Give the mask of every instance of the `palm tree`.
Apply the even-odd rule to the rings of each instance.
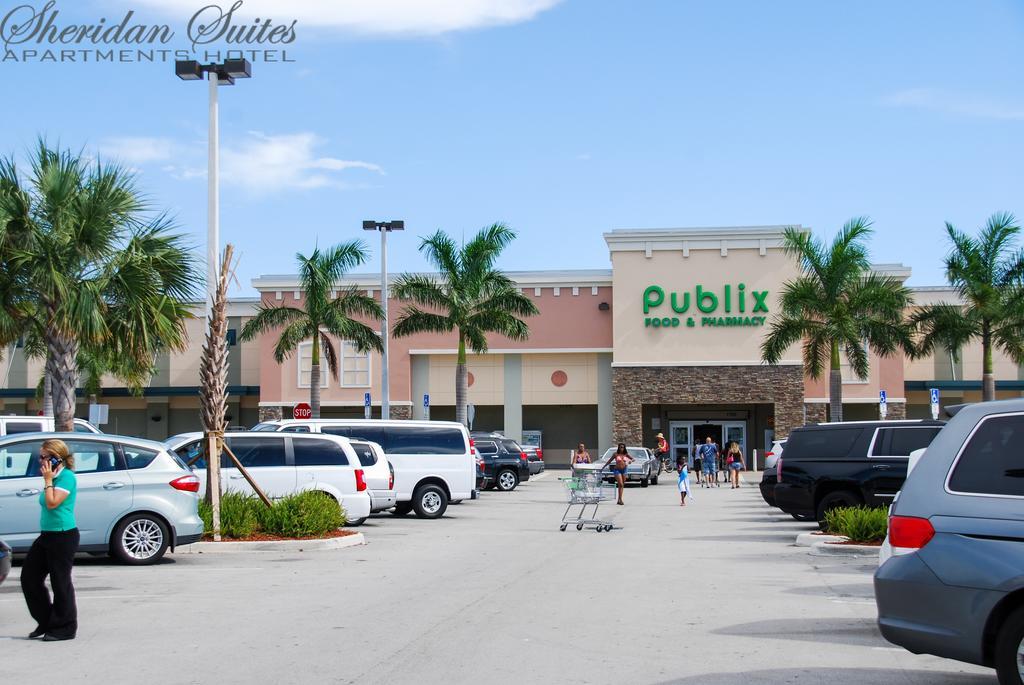
[[[327,343],[327,335],[353,342],[359,351],[382,350],[381,338],[373,328],[351,317],[357,317],[381,320],[384,312],[377,301],[359,292],[355,285],[342,289],[335,298],[331,292],[338,290],[337,283],[350,269],[364,262],[367,256],[363,241],[351,241],[323,251],[318,248],[308,257],[297,253],[304,308],[288,306],[260,307],[257,314],[243,327],[242,340],[250,340],[263,333],[282,328],[274,350],[274,358],[281,365],[302,342],[312,341],[310,384],[310,402],[313,418],[320,417],[321,371],[320,352],[325,354],[329,371],[334,378],[340,378],[337,354],[333,346]]]
[[[513,340],[526,340],[530,334],[527,324],[519,318],[537,314],[538,310],[531,300],[524,296],[504,273],[493,268],[498,256],[515,238],[515,233],[502,224],[495,224],[479,231],[475,237],[461,248],[442,230],[421,241],[420,250],[439,271],[438,276],[411,274],[404,274],[397,279],[394,290],[397,297],[415,302],[404,308],[393,329],[396,338],[424,332],[441,333],[457,332],[458,338],[458,353],[456,371],[456,420],[467,425],[467,398],[468,394],[466,356],[467,347],[477,354],[487,353],[487,333],[496,333]]]
[[[921,335],[918,346],[918,354],[927,355],[940,347],[956,359],[963,346],[978,338],[982,345],[982,400],[987,401],[995,400],[995,381],[993,371],[993,349],[998,348],[1018,364],[1024,363],[1024,253],[1016,247],[1016,238],[1020,230],[1012,213],[996,213],[990,217],[977,239],[967,235],[946,222],[946,231],[953,248],[945,261],[947,279],[963,300],[963,305],[940,304],[922,308],[913,315],[912,321]]]
[[[775,316],[761,348],[763,362],[777,364],[792,345],[802,341],[803,370],[812,378],[819,379],[825,367],[829,368],[830,421],[842,421],[842,390],[841,357],[845,356],[855,374],[862,379],[867,378],[869,349],[885,357],[902,349],[910,354],[914,349],[910,327],[904,320],[904,311],[912,303],[910,291],[897,279],[871,273],[865,241],[871,232],[870,223],[865,217],[848,221],[828,247],[807,233],[793,228],[785,229],[784,249],[799,260],[802,275],[784,284],[781,299],[781,312]]]
[[[0,318],[0,345],[10,341],[14,329],[45,344],[45,373],[51,386],[56,430],[72,431],[80,351],[99,351],[129,368],[151,365],[157,349],[183,350],[187,344],[185,322],[191,315],[186,302],[195,298],[197,278],[192,254],[165,215],[153,215],[135,187],[133,176],[120,166],[90,161],[69,151],[52,150],[40,140],[26,177],[19,173],[13,158],[0,159],[0,260],[9,271],[0,281],[3,314]]]

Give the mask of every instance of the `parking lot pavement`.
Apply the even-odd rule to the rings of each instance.
[[[886,643],[875,628],[871,578],[873,564],[861,559],[812,557],[792,544],[797,533],[809,528],[763,505],[756,487],[696,489],[691,506],[680,507],[672,477],[650,488],[628,487],[623,507],[601,505],[618,527],[610,532],[557,530],[564,506],[559,473],[551,472],[509,493],[485,492],[481,500],[451,507],[442,522],[376,515],[363,527],[368,546],[326,552],[172,556],[154,568],[127,568],[105,560],[86,560],[76,568],[81,628],[76,642],[44,644],[21,639],[32,627],[14,576],[0,590],[0,652],[7,682],[35,682],[45,666],[56,664],[85,682],[343,682],[656,683],[670,682],[719,685],[777,683],[908,683],[959,685],[996,682],[991,671],[931,657],[911,655]]]

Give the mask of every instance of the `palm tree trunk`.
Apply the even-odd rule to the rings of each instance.
[[[468,398],[468,378],[466,360],[466,347],[464,338],[460,334],[456,372],[456,405],[455,409],[456,417],[456,421],[468,426],[467,400]]]
[[[46,336],[47,352],[46,373],[50,380],[55,428],[59,432],[71,432],[73,428],[73,421],[75,410],[75,394],[77,383],[77,368],[76,361],[78,349],[78,343],[53,331],[48,331]]]
[[[48,370],[49,366],[48,361],[44,366],[43,391],[43,416],[53,417],[53,407],[52,380]]]
[[[312,355],[310,377],[310,398],[311,414],[313,419],[320,419],[320,413],[321,396],[320,377],[320,338],[318,332],[315,332],[313,337],[312,346]]]
[[[830,421],[839,422],[843,421],[842,390],[842,377],[840,363],[839,347],[837,342],[833,342],[831,350],[831,359],[829,379]]]
[[[986,323],[983,327],[982,341],[983,355],[982,402],[995,401],[995,382],[993,368],[993,359],[991,334]]]

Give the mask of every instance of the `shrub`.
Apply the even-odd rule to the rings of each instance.
[[[885,507],[870,508],[866,507],[842,507],[826,512],[826,531],[833,534],[847,536],[851,541],[860,542],[873,542],[882,541],[887,534],[888,518],[888,513]]]
[[[300,537],[321,536],[343,526],[346,520],[343,509],[333,498],[321,492],[307,492],[290,495],[278,500],[269,509],[258,497],[228,491],[221,496],[221,535],[228,538],[245,538],[259,532],[285,537]],[[204,523],[204,532],[212,533],[212,514],[210,506],[204,501],[199,502],[199,513]]]
[[[321,536],[345,525],[346,517],[340,504],[330,496],[318,491],[308,491],[287,496],[275,501],[272,507],[261,507],[258,512],[260,527],[267,534],[291,537]]]

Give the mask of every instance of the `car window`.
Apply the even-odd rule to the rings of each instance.
[[[384,428],[380,425],[364,424],[358,424],[354,425],[341,427],[336,426],[331,428],[333,434],[361,439],[370,442],[375,442],[381,445],[385,452],[388,452]],[[320,430],[326,432],[327,427],[324,427]]]
[[[127,468],[130,470],[142,469],[148,466],[152,463],[159,453],[158,451],[144,448],[126,445],[122,445],[122,449],[125,457]]]
[[[385,428],[385,442],[382,446],[387,454],[418,454],[441,455],[462,454],[467,451],[467,445],[461,431],[456,428],[425,426],[390,426]]]
[[[78,420],[76,420],[73,425],[73,431],[78,433],[82,433],[95,434],[96,432],[87,424]]]
[[[497,444],[492,441],[475,441],[474,444],[477,450],[481,454],[492,455],[498,452]]]
[[[364,466],[371,466],[377,463],[377,455],[370,445],[366,443],[356,442],[352,442],[351,445],[357,456],[361,465]]]
[[[39,475],[38,456],[42,444],[42,440],[22,442],[7,446],[0,450],[0,479],[17,478]]]
[[[872,456],[883,456],[908,457],[914,450],[927,447],[938,433],[941,427],[911,427],[885,428],[879,429],[872,451]]]
[[[1024,496],[1024,460],[1021,456],[1020,445],[1024,435],[1024,416],[997,416],[986,419],[978,426],[961,453],[949,481],[949,489],[955,492],[1000,495]]]
[[[278,427],[276,424],[265,423],[261,423],[256,425],[251,429],[252,431],[267,432],[272,432],[276,431]]]
[[[194,458],[198,457],[195,462],[191,464],[191,467],[197,469],[206,469],[206,464],[205,460],[201,455],[203,452],[203,447],[201,439],[187,443],[173,451],[187,466]]]
[[[266,436],[268,437],[231,437],[225,439],[229,447],[242,465],[249,468],[286,466],[286,462],[284,438]],[[230,458],[225,453],[226,461],[222,460],[222,466],[234,466],[230,462]]]
[[[501,442],[503,448],[507,451],[513,453],[517,455],[522,453],[523,451],[519,444],[515,441],[511,439],[503,439],[499,442]]]
[[[797,430],[793,432],[785,446],[785,460],[814,459],[825,459],[846,458],[850,453],[854,445],[862,433],[863,429],[859,427],[837,429]]]
[[[302,433],[309,433],[311,429],[307,426],[303,425],[292,425],[281,428],[281,432]]]
[[[305,466],[343,466],[350,464],[342,446],[326,439],[313,440],[294,439],[293,444],[294,459],[296,467]]]
[[[32,432],[42,432],[43,428],[43,425],[41,421],[9,421],[5,423],[7,435]]]
[[[110,443],[99,441],[72,440],[64,440],[74,457],[75,465],[74,470],[76,474],[117,471],[124,469],[116,453],[115,446]]]

